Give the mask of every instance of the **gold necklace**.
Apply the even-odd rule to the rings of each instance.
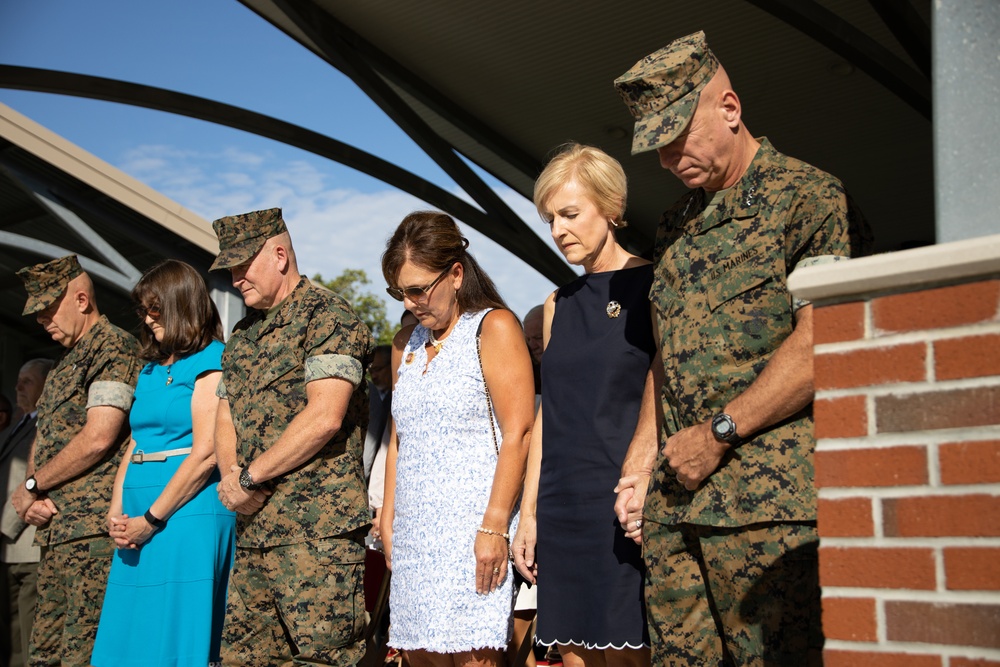
[[[440,353],[445,341],[438,341],[434,335],[433,330],[428,330],[429,335],[428,337],[428,341],[434,349],[436,353]]]

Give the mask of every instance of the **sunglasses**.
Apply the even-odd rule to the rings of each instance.
[[[153,319],[159,319],[161,312],[160,305],[154,305],[147,308],[147,307],[140,305],[134,309],[140,320],[145,320],[147,316]]]
[[[428,296],[430,292],[441,279],[451,271],[453,265],[446,269],[431,283],[425,286],[417,286],[401,288],[391,287],[386,287],[386,292],[394,299],[402,302],[405,297],[412,301],[416,301]]]

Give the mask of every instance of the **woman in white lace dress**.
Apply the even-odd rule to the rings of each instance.
[[[392,569],[390,645],[403,651],[410,667],[499,665],[511,631],[513,568],[508,566],[509,540],[516,527],[516,508],[523,480],[534,407],[533,374],[521,328],[490,280],[467,251],[468,243],[449,216],[434,211],[407,215],[389,241],[381,262],[389,293],[417,316],[419,324],[403,328],[393,340],[393,428],[386,463],[384,502],[380,525],[388,565]]]

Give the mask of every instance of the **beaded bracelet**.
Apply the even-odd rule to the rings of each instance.
[[[505,541],[509,542],[510,538],[509,533],[505,533],[496,531],[480,526],[477,530],[478,532],[489,535],[493,535],[502,537]]]

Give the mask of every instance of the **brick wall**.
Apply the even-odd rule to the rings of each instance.
[[[816,435],[816,482],[819,492],[820,563],[827,667],[1000,667],[1000,281],[995,274],[948,286],[925,285],[912,290],[873,296],[855,295],[855,301],[830,305],[815,301]]]

